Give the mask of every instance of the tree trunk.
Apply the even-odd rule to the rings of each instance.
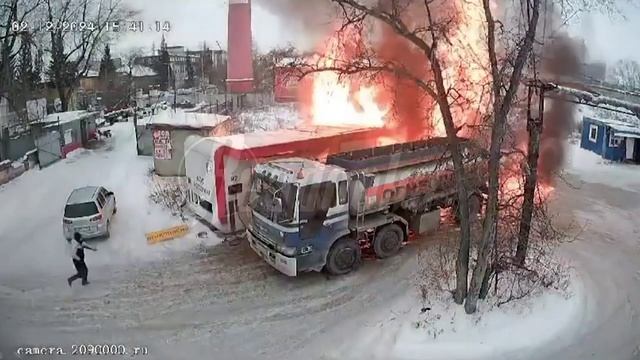
[[[64,112],[68,111],[68,100],[67,93],[64,88],[63,86],[58,86],[58,90],[57,88],[58,93],[61,103],[61,111]]]
[[[487,297],[489,290],[490,285],[489,283],[491,276],[495,270],[493,266],[489,266],[489,267],[485,273],[482,283],[479,296],[479,299],[484,299]]]
[[[518,265],[524,265],[528,249],[530,230],[535,201],[535,193],[537,181],[537,169],[540,145],[540,137],[542,129],[542,116],[544,97],[540,95],[540,111],[538,115],[538,120],[529,116],[527,122],[527,129],[529,134],[528,145],[527,172],[526,170],[522,209],[515,261]]]
[[[476,311],[482,285],[488,267],[490,251],[492,247],[498,218],[499,176],[500,171],[501,149],[508,115],[521,80],[523,70],[533,46],[539,17],[540,0],[535,0],[530,5],[530,9],[526,33],[524,40],[517,53],[507,89],[503,97],[501,96],[502,80],[499,73],[495,45],[495,24],[488,0],[484,0],[483,5],[488,27],[488,47],[491,64],[493,82],[492,86],[494,95],[493,116],[494,121],[492,129],[488,171],[489,180],[488,191],[488,198],[482,236],[478,250],[478,259],[472,277],[465,304],[465,311],[470,314]]]
[[[460,224],[460,242],[456,265],[456,288],[454,292],[454,301],[458,304],[462,304],[467,294],[468,282],[470,240],[469,202],[463,158],[459,144],[459,140],[451,111],[439,61],[434,57],[431,62],[432,67],[434,74],[437,96],[436,100],[440,109],[445,127],[448,140],[448,149],[451,154],[456,182],[456,187],[458,194],[458,208]]]

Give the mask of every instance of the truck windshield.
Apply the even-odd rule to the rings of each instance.
[[[294,214],[295,202],[298,190],[297,184],[287,183],[280,182],[262,174],[255,174],[249,204],[252,209],[261,215],[266,217],[271,220],[281,224],[284,223],[291,223],[294,219]],[[282,209],[277,209],[275,205],[275,199],[279,199],[282,204]]]

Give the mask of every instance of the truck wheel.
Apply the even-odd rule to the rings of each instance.
[[[341,275],[346,274],[357,268],[361,260],[361,250],[359,245],[355,239],[345,237],[338,240],[334,243],[328,254],[325,269],[326,267],[327,272],[333,275]]]
[[[398,224],[390,224],[380,229],[376,234],[373,243],[374,252],[378,258],[383,259],[391,256],[398,252],[402,245],[404,238],[404,233]]]

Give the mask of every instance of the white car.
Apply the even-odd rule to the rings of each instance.
[[[104,237],[109,237],[112,218],[117,211],[115,195],[111,192],[100,186],[88,186],[73,190],[67,200],[64,211],[63,224],[63,234],[66,239],[70,241],[76,231],[85,238]]]

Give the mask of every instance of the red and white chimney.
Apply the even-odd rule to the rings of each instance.
[[[250,0],[229,0],[228,25],[228,43],[227,88],[228,92],[233,93],[247,93],[254,91],[252,56],[251,10],[251,5]]]

